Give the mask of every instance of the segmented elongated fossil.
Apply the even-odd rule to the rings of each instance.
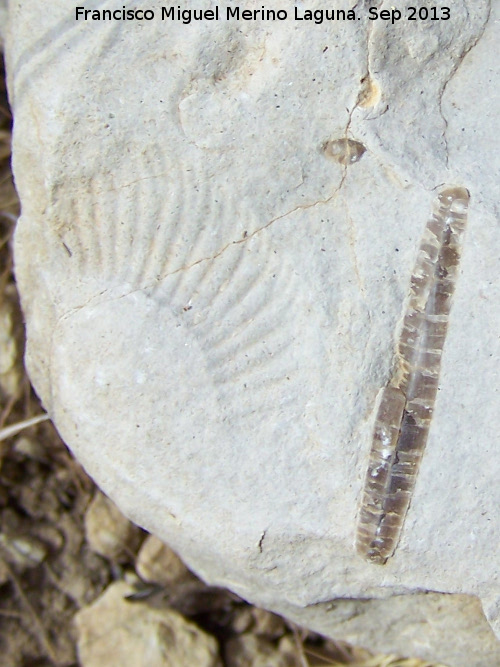
[[[383,391],[375,422],[373,441],[358,521],[356,546],[358,553],[373,563],[384,564],[393,554],[398,544],[405,517],[408,510],[427,439],[438,387],[442,351],[446,334],[452,298],[458,273],[463,235],[466,226],[469,194],[465,187],[443,189],[437,198],[432,216],[426,227],[411,280],[408,306],[404,316],[401,334],[397,344],[394,374]]]

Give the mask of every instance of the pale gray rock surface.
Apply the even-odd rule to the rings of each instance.
[[[459,594],[451,595],[428,592],[422,593],[417,592],[410,595],[395,595],[387,599],[358,600],[339,599],[301,609],[283,605],[279,611],[294,621],[323,634],[331,634],[334,627],[335,638],[366,648],[373,652],[388,653],[404,656],[418,656],[433,663],[443,664],[449,667],[488,667],[499,664],[498,640],[484,616],[481,604],[477,598]]]
[[[61,0],[48,11],[35,2],[10,5],[6,47],[14,117],[14,170],[23,208],[16,235],[16,267],[28,332],[27,364],[33,383],[65,441],[99,484],[129,517],[170,544],[195,573],[269,609],[305,607],[341,597],[383,598],[424,590],[478,596],[493,628],[500,635],[498,564],[500,525],[498,400],[500,307],[498,209],[498,63],[493,54],[499,39],[499,4],[456,1],[449,21],[367,21],[367,4],[358,2],[359,22],[195,22],[188,26],[177,21],[75,22],[74,9]],[[419,243],[438,185],[465,185],[471,192],[469,223],[442,365],[440,390],[418,483],[396,555],[382,568],[366,563],[353,553],[356,517],[370,448],[377,395],[390,376],[395,339]],[[349,137],[367,147],[357,163],[346,166],[324,157],[325,142]],[[416,653],[426,657],[455,643],[454,632],[445,631]]]
[[[0,48],[3,49],[4,45],[5,36],[7,21],[7,0],[0,0]]]

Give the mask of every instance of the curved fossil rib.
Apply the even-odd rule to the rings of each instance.
[[[384,564],[396,549],[415,484],[420,462],[425,448],[438,386],[442,351],[446,334],[451,302],[458,271],[463,233],[466,227],[469,193],[464,187],[443,189],[438,196],[432,216],[426,227],[411,280],[409,301],[396,351],[396,362],[393,376],[383,391],[375,423],[373,441],[358,521],[356,545],[358,553],[373,563]]]

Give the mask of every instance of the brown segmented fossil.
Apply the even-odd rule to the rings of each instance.
[[[432,216],[426,227],[411,280],[408,306],[404,316],[401,334],[397,345],[395,369],[392,378],[384,389],[375,422],[373,441],[358,521],[356,545],[358,553],[373,563],[384,564],[396,549],[409,506],[427,439],[438,387],[442,351],[446,334],[452,298],[458,273],[463,235],[466,226],[469,192],[463,187],[448,187],[439,193]]]

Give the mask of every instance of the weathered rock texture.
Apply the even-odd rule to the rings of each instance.
[[[87,509],[85,517],[85,530],[87,540],[92,550],[104,557],[117,562],[129,560],[138,549],[143,537],[139,528],[130,522],[104,494],[97,493]]]
[[[131,602],[126,599],[133,591],[133,587],[124,582],[115,582],[92,604],[79,611],[76,617],[76,625],[78,633],[78,653],[82,667],[104,667],[111,664],[119,664],[132,667],[145,664],[160,667],[177,667],[183,665],[197,664],[201,667],[221,667],[216,640],[173,610],[163,609],[154,609],[141,602]]]
[[[60,0],[48,10],[36,2],[11,3],[6,37],[11,97],[15,115],[14,168],[23,208],[16,236],[16,263],[28,334],[27,365],[34,384],[62,436],[100,486],[130,518],[167,541],[196,573],[266,607],[296,609],[342,597],[384,598],[423,590],[478,596],[493,628],[500,634],[498,436],[500,349],[498,194],[499,153],[498,78],[498,6],[483,0],[454,2],[448,21],[368,21],[368,4],[356,3],[359,20],[326,22],[284,21],[160,21],[75,21],[74,8]],[[441,366],[440,387],[416,489],[396,555],[382,568],[365,562],[354,553],[355,526],[371,442],[378,394],[391,375],[394,345],[420,240],[438,185],[465,186],[470,192],[469,222]],[[404,650],[444,662],[456,639],[449,626],[421,645],[410,620]],[[331,142],[345,139],[361,143],[367,150],[343,155],[324,155]],[[322,629],[342,637],[342,625],[324,620]],[[278,0],[274,9],[291,7]]]
[[[184,564],[180,559],[169,547],[164,544],[154,535],[149,535],[142,545],[137,557],[136,566],[136,571],[143,581],[158,584],[166,588],[187,580],[192,576]]]

